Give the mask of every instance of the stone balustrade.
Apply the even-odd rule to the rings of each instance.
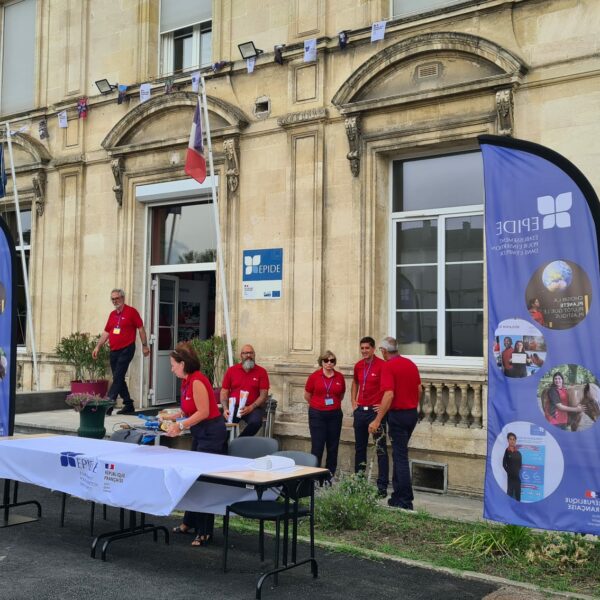
[[[429,380],[423,380],[423,391],[419,405],[419,418],[421,422],[428,422],[434,425],[440,425],[479,429],[485,427],[484,411],[487,386],[482,382]]]

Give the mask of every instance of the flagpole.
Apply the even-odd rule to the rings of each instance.
[[[29,332],[32,353],[34,381],[36,391],[39,391],[39,375],[35,342],[35,337],[33,328],[31,304],[29,288],[27,265],[26,264],[20,209],[12,147],[10,123],[6,122],[7,143],[8,147],[13,187],[17,227],[18,231],[20,250],[21,263],[23,275],[27,312],[27,328]],[[15,290],[11,291],[14,295]]]
[[[217,256],[217,263],[220,277],[225,327],[227,345],[228,361],[229,366],[233,366],[233,355],[227,291],[224,264],[221,241],[219,212],[217,201],[213,159],[211,138],[206,97],[205,82],[202,73],[200,76],[201,92],[202,96],[198,96],[203,109],[204,120],[208,150],[211,179],[212,199],[212,203],[216,234]]]

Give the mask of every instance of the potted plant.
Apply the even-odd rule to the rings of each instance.
[[[225,336],[214,336],[204,340],[197,338],[193,338],[190,342],[198,357],[200,364],[200,370],[212,383],[215,397],[218,403],[220,402],[220,393],[221,385],[227,366],[227,342]],[[232,341],[232,350],[235,354],[235,340]],[[234,354],[234,363],[237,361]]]
[[[102,396],[90,393],[71,393],[66,398],[64,402],[80,414],[80,426],[77,431],[78,436],[97,439],[103,439],[106,433],[104,425],[104,421],[107,409],[113,405],[111,400]]]
[[[75,368],[75,378],[71,383],[71,393],[89,393],[103,397],[107,394],[108,382],[106,378],[109,365],[110,350],[106,344],[100,349],[97,359],[92,359],[92,353],[100,336],[93,336],[88,333],[77,332],[61,339],[55,350],[59,358]]]

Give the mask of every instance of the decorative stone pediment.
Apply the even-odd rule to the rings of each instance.
[[[177,144],[189,136],[190,127],[197,101],[197,95],[193,93],[179,92],[155,97],[135,107],[117,123],[102,142],[102,146],[112,155],[118,155]],[[248,121],[242,111],[227,102],[216,98],[207,97],[211,136],[215,138],[237,134],[248,125]]]
[[[491,41],[475,36],[460,33],[440,32],[412,37],[390,46],[375,55],[358,68],[342,85],[332,100],[344,115],[429,99],[433,97],[470,93],[477,89],[496,88],[518,83],[527,70],[524,63],[511,53]]]
[[[43,144],[26,133],[18,133],[11,136],[13,154],[16,171],[23,171],[38,170],[50,161],[51,157],[47,149]],[[6,143],[6,134],[0,135],[0,142]],[[6,167],[8,170],[8,152],[6,152],[5,161]]]

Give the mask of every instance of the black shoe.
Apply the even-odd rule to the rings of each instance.
[[[378,490],[378,497],[381,498],[386,498],[388,494],[387,489],[382,488]]]
[[[122,415],[133,415],[137,414],[133,406],[124,406],[123,408],[117,411],[117,414]]]
[[[389,507],[397,508],[410,511],[413,511],[414,509],[412,504],[403,505],[403,504],[396,502],[391,498],[390,498],[387,503]]]
[[[106,416],[111,416],[114,408],[114,406],[112,406],[108,408],[106,412]]]

